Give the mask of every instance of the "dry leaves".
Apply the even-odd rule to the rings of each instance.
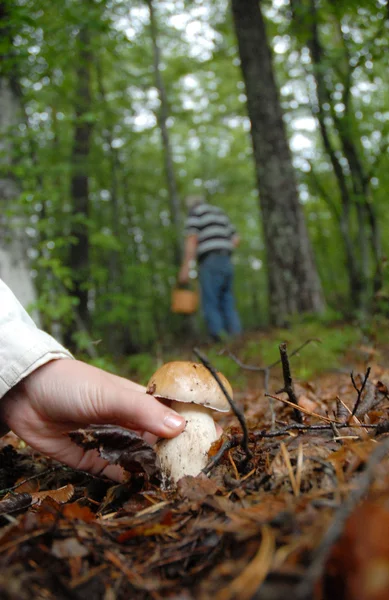
[[[156,474],[159,470],[158,458],[153,448],[138,434],[134,432],[118,426],[104,425],[99,426],[92,426],[69,433],[69,437],[77,444],[86,450],[93,449],[97,449],[101,457],[110,463],[119,465],[129,472],[144,472],[149,476]]]
[[[13,438],[0,448],[0,481],[4,490],[0,500],[0,596],[14,600],[85,598],[89,600],[108,600],[134,598],[138,600],[251,600],[296,598],[296,590],[320,541],[353,487],[380,438],[388,429],[387,412],[389,407],[386,371],[374,370],[363,392],[356,421],[347,423],[357,396],[348,374],[327,374],[316,381],[295,385],[299,403],[306,411],[303,425],[316,426],[308,430],[287,429],[293,422],[293,408],[282,403],[276,406],[276,432],[270,430],[269,402],[257,388],[239,398],[252,426],[249,445],[254,457],[246,465],[242,450],[233,444],[206,476],[182,478],[176,490],[163,491],[154,476],[159,472],[154,450],[135,433],[116,427],[92,427],[72,433],[71,438],[86,449],[96,448],[107,461],[120,465],[131,474],[125,484],[112,484],[102,479],[52,465],[50,461],[23,447]],[[315,587],[316,600],[385,600],[389,597],[389,461],[385,459],[379,467],[369,496],[348,520],[341,537],[331,550],[324,575]],[[218,417],[226,433],[213,447],[211,454],[215,456],[225,441],[237,438],[239,433],[235,418],[222,415]],[[355,383],[359,386],[362,378],[355,376]],[[273,389],[280,389],[279,382],[274,381]],[[373,423],[376,429],[364,428]]]

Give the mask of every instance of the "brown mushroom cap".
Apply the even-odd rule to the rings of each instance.
[[[214,378],[207,368],[201,364],[187,361],[174,361],[165,364],[156,371],[151,377],[147,386],[147,392],[155,397],[160,398],[188,403],[194,403],[222,412],[227,412],[230,408],[229,404],[223,392]],[[231,386],[225,376],[218,372],[218,376],[232,399],[233,392]]]

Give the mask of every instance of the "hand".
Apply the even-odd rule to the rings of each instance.
[[[179,272],[178,278],[178,282],[183,285],[189,282],[189,265],[187,264],[183,264]]]
[[[7,393],[0,403],[0,417],[15,433],[32,447],[42,453],[75,468],[95,473],[100,473],[119,481],[123,479],[122,469],[100,458],[95,450],[86,452],[72,442],[66,434],[70,431],[91,424],[116,424],[142,433],[149,432],[143,436],[149,443],[154,436],[171,438],[182,432],[185,426],[185,419],[153,397],[147,394],[142,386],[79,361],[68,359],[57,359],[39,368]]]

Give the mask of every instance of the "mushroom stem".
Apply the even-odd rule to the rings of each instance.
[[[163,471],[172,482],[176,482],[186,475],[197,476],[207,464],[208,460],[208,451],[211,445],[217,438],[215,423],[212,417],[210,410],[200,405],[173,401],[171,405],[172,409],[183,416],[187,422],[185,430],[175,438],[161,440],[157,443],[156,450],[160,460],[161,466]]]

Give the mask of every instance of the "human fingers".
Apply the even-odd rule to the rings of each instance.
[[[28,397],[34,408],[44,419],[56,424],[70,422],[79,426],[91,423],[113,423],[132,429],[147,431],[161,437],[174,437],[185,428],[185,420],[169,407],[165,406],[153,397],[128,385],[124,385],[121,378],[77,360],[57,360],[43,366],[27,378],[23,386],[23,391]]]
[[[100,402],[96,416],[99,423],[113,423],[134,429],[142,430],[159,437],[173,437],[185,429],[185,419],[174,411],[169,407],[163,404],[150,395],[132,390],[130,393],[125,387],[120,386],[116,386],[115,391],[108,397],[109,391],[108,387],[104,389],[104,394]]]
[[[115,380],[118,384],[124,386],[126,389],[130,390],[134,390],[140,392],[144,392],[146,391],[146,387],[126,378],[117,375],[111,374],[111,375]]]

